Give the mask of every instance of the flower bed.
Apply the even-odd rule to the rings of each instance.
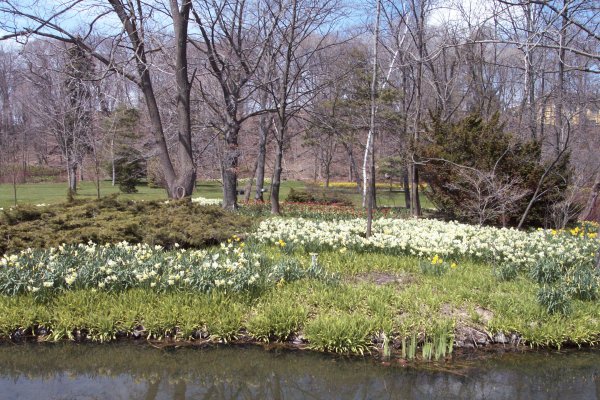
[[[306,269],[295,259],[284,257],[276,261],[246,246],[235,237],[215,251],[197,250],[188,251],[181,249],[167,252],[160,246],[152,246],[145,244],[131,244],[124,242],[113,245],[100,245],[92,244],[68,245],[42,250],[26,250],[16,254],[0,258],[0,294],[13,296],[28,293],[42,298],[58,291],[85,289],[112,291],[120,291],[138,287],[153,288],[158,291],[177,290],[195,290],[206,293],[216,288],[231,291],[246,291],[259,290],[283,282],[288,282],[307,277],[326,276],[316,265]]]
[[[289,247],[302,247],[309,251],[317,251],[335,249],[347,249],[361,252],[368,251],[382,252],[401,255],[412,255],[420,257],[431,257],[437,255],[447,258],[455,259],[466,258],[474,260],[501,263],[511,263],[527,268],[546,258],[560,259],[569,264],[588,263],[592,261],[599,243],[594,234],[582,235],[573,235],[568,231],[560,232],[545,230],[526,232],[513,229],[502,229],[425,219],[396,219],[382,218],[374,220],[372,236],[368,239],[364,237],[366,221],[362,219],[319,221],[300,218],[286,219],[277,218],[262,221],[255,235],[259,241],[279,245],[283,241]]]

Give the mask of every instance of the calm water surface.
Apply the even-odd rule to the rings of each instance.
[[[203,348],[156,349],[145,345],[42,345],[32,344],[22,345],[0,344],[0,399],[109,399],[172,400],[195,399],[510,399],[600,399],[600,351],[589,351],[516,354],[512,353],[498,354],[481,359],[458,358],[451,362],[438,364],[430,363],[414,367],[403,367],[395,361],[386,366],[370,359],[343,359],[305,352],[267,351],[260,348]]]

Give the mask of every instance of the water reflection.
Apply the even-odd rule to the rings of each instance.
[[[268,352],[258,348],[180,349],[161,350],[139,345],[5,345],[0,345],[0,399],[142,399],[146,400],[225,399],[441,399],[449,398],[488,399],[600,399],[600,352],[580,352],[565,354],[507,354],[482,361],[462,363],[460,368],[444,372],[420,368],[384,367],[369,360],[343,360],[327,356],[294,352]]]

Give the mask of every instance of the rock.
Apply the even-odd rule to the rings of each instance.
[[[490,338],[488,334],[471,327],[465,326],[457,328],[455,338],[456,345],[459,347],[471,348],[473,347],[484,346],[490,343]]]
[[[298,336],[294,336],[292,340],[291,339],[292,344],[297,345],[301,345],[305,343],[306,341],[306,339],[301,335],[296,335]]]
[[[475,308],[475,311],[478,315],[480,319],[483,324],[488,324],[493,317],[493,313],[491,311],[479,306]]]
[[[117,330],[116,334],[115,332],[115,337],[116,339],[120,339],[127,338],[128,334],[126,331],[122,330]]]
[[[512,335],[511,333],[510,343],[513,344],[517,345],[520,344],[521,340],[521,337],[515,333],[513,333]]]
[[[38,336],[47,336],[48,334],[48,330],[44,326],[40,326],[35,329],[35,335]]]
[[[135,327],[132,333],[132,337],[135,339],[140,339],[144,337],[145,333],[145,328],[141,325],[139,325]]]
[[[21,328],[17,329],[10,335],[11,340],[14,341],[19,341],[23,340],[25,336],[25,333]]]
[[[506,344],[510,342],[509,338],[506,337],[503,332],[499,332],[494,335],[493,340],[496,343]]]

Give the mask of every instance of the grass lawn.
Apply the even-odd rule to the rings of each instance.
[[[17,185],[17,204],[55,204],[65,202],[67,197],[67,183],[36,183],[34,184],[25,184]],[[125,199],[150,200],[166,199],[166,192],[162,189],[150,188],[144,184],[137,187],[139,193],[131,194],[121,194]],[[0,207],[5,208],[14,205],[14,199],[13,186],[9,184],[0,184]],[[93,182],[85,181],[79,184],[77,197],[83,199],[96,199],[96,188]],[[117,186],[113,187],[110,181],[101,181],[101,196],[105,196],[111,194],[120,192]]]
[[[57,204],[65,201],[67,194],[67,183],[37,183],[35,184],[25,184],[17,185],[17,204]],[[165,190],[158,188],[151,188],[144,184],[137,187],[139,193],[129,194],[120,193],[123,199],[143,200],[159,200],[167,198]],[[378,206],[383,207],[405,207],[403,192],[397,191],[390,192],[386,189],[379,189],[378,194]],[[199,196],[207,198],[222,198],[222,187],[220,183],[215,181],[199,181],[193,196]],[[0,184],[0,208],[6,208],[14,205],[13,185],[7,184]],[[96,188],[93,182],[85,181],[80,183],[77,196],[82,199],[96,199]],[[281,186],[280,199],[285,200],[291,188],[299,189],[306,187],[302,181],[284,181]],[[348,189],[336,189],[339,193],[351,199],[354,205],[358,207],[361,205],[361,195],[354,190]],[[120,192],[117,186],[112,186],[110,181],[101,181],[101,197]],[[421,196],[422,208],[434,208],[426,197]],[[239,196],[238,200],[243,202],[243,196]],[[268,199],[267,192],[264,199]]]
[[[377,191],[377,207],[390,207],[394,208],[396,207],[403,208],[406,206],[404,192],[399,190],[392,190],[379,188]],[[356,207],[362,207],[362,195],[355,189],[340,189],[336,188],[334,190],[350,198],[353,203]],[[421,191],[420,195],[421,205],[422,209],[433,209],[435,208],[426,196]]]
[[[35,184],[25,184],[17,185],[17,204],[56,204],[66,201],[67,193],[67,183],[37,183]],[[167,199],[166,190],[159,188],[151,188],[144,184],[137,186],[138,192],[131,194],[121,193],[118,186],[112,186],[111,181],[101,181],[101,196],[105,196],[116,193],[120,193],[120,196],[125,199],[142,200],[156,200]],[[222,198],[222,187],[220,183],[215,181],[199,181],[193,196],[199,196],[207,198]],[[9,184],[0,184],[0,208],[5,208],[14,205],[14,199],[13,186]],[[84,181],[79,184],[77,198],[84,199],[95,199],[97,195],[94,183],[89,181]],[[302,187],[303,183],[296,181],[291,181],[282,183],[281,198],[285,199],[291,187]],[[239,201],[243,200],[243,196],[239,196]]]

